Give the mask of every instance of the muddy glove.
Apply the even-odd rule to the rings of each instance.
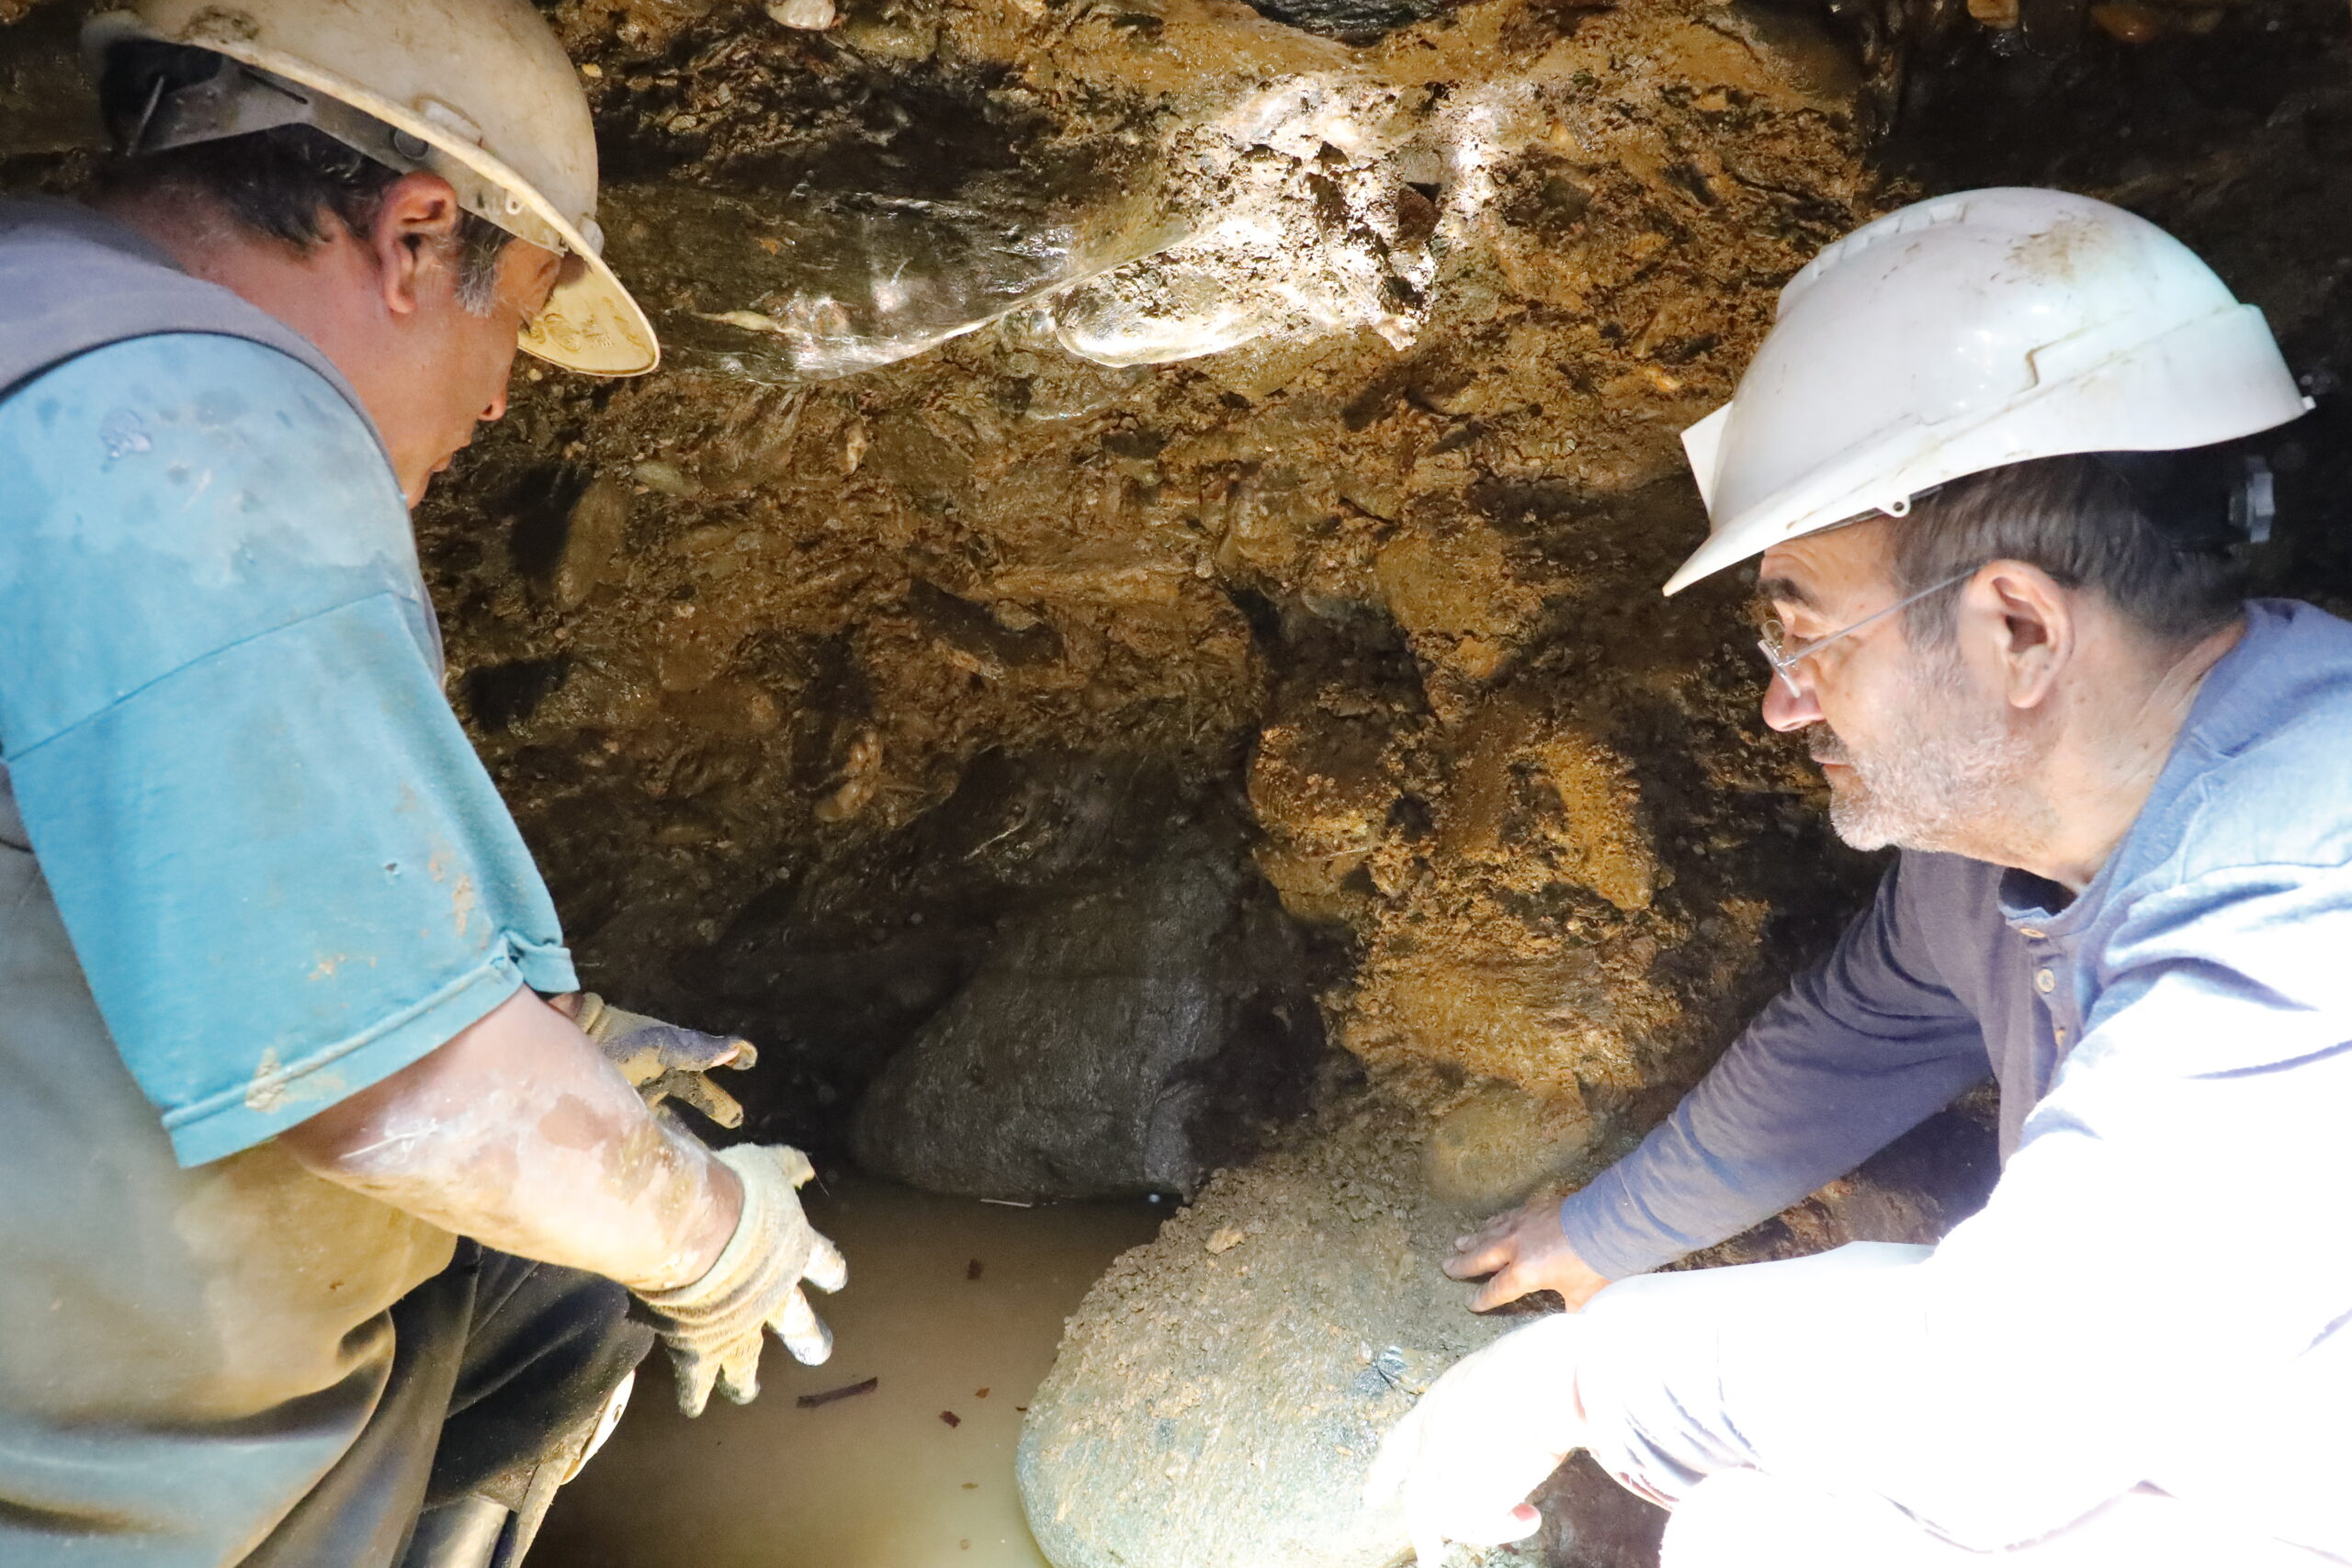
[[[800,1287],[803,1281],[831,1292],[846,1283],[846,1265],[837,1247],[809,1226],[794,1190],[814,1174],[805,1154],[786,1146],[744,1145],[716,1155],[741,1178],[744,1203],[736,1231],[705,1277],[686,1286],[639,1294],[664,1320],[659,1330],[674,1360],[681,1410],[690,1417],[702,1413],[714,1385],[733,1403],[749,1403],[759,1392],[756,1373],[764,1332],[774,1330],[797,1359],[811,1366],[828,1359],[832,1347],[830,1333],[810,1308]]]
[[[725,1128],[738,1128],[744,1119],[741,1106],[705,1075],[715,1067],[749,1068],[758,1060],[754,1047],[746,1040],[706,1034],[610,1006],[594,993],[582,994],[574,1021],[639,1092],[649,1108],[659,1110],[666,1100],[677,1100]]]

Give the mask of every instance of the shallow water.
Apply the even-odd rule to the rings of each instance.
[[[745,1408],[717,1401],[698,1421],[681,1418],[659,1352],[642,1374],[634,1405],[605,1450],[560,1497],[531,1557],[532,1568],[1045,1568],[1022,1517],[1012,1470],[1023,1404],[1051,1365],[1063,1321],[1117,1253],[1149,1238],[1164,1211],[1144,1204],[1075,1204],[1021,1209],[937,1197],[862,1179],[834,1179],[829,1192],[808,1191],[811,1218],[841,1244],[851,1263],[851,1288],[818,1304],[837,1337],[834,1357],[822,1368],[800,1368],[772,1343],[762,1363],[762,1396]],[[874,1392],[805,1409],[796,1399],[851,1385],[877,1377]]]

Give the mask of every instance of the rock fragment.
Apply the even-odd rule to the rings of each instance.
[[[772,0],[764,8],[768,16],[781,26],[799,30],[822,30],[834,25],[839,17],[832,0]]]
[[[1137,868],[1008,919],[971,980],[886,1068],[858,1108],[854,1147],[865,1167],[935,1190],[1019,1200],[1195,1190],[1213,1165],[1244,1153],[1253,1126],[1296,1106],[1322,1036],[1313,1000],[1296,988],[1295,937],[1251,878],[1238,846],[1196,827],[1170,833],[1160,852]]]

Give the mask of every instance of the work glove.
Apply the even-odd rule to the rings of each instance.
[[[703,1412],[714,1386],[737,1404],[748,1403],[758,1393],[757,1369],[764,1333],[773,1329],[797,1360],[814,1366],[831,1354],[831,1335],[810,1308],[801,1288],[803,1282],[831,1292],[846,1284],[846,1264],[837,1247],[809,1226],[795,1190],[814,1174],[806,1155],[788,1146],[744,1145],[716,1154],[741,1179],[742,1211],[735,1233],[704,1277],[676,1289],[639,1293],[662,1318],[659,1332],[673,1358],[681,1411],[691,1417]]]
[[[705,1076],[716,1066],[747,1069],[756,1063],[757,1052],[748,1040],[707,1034],[610,1006],[594,993],[582,994],[574,1021],[638,1090],[650,1109],[662,1110],[664,1100],[677,1100],[728,1130],[741,1126],[744,1114],[740,1102]]]
[[[1405,1523],[1419,1568],[1439,1568],[1449,1540],[1489,1547],[1525,1538],[1541,1527],[1541,1517],[1525,1500],[1586,1438],[1575,1386],[1577,1358],[1587,1325],[1577,1314],[1551,1314],[1507,1335],[1451,1367],[1388,1434],[1374,1459],[1363,1488],[1366,1506],[1379,1508],[1402,1503]]]

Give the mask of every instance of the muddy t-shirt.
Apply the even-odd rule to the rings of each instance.
[[[399,489],[370,428],[319,373],[277,351],[231,336],[169,334],[122,342],[68,360],[0,399],[0,1562],[234,1563],[334,1461],[368,1418],[389,1359],[388,1304],[447,1262],[447,1234],[306,1173],[268,1141],[276,1134],[424,1055],[526,985],[554,993],[577,986],[550,903],[507,814],[440,692],[437,643]]]

